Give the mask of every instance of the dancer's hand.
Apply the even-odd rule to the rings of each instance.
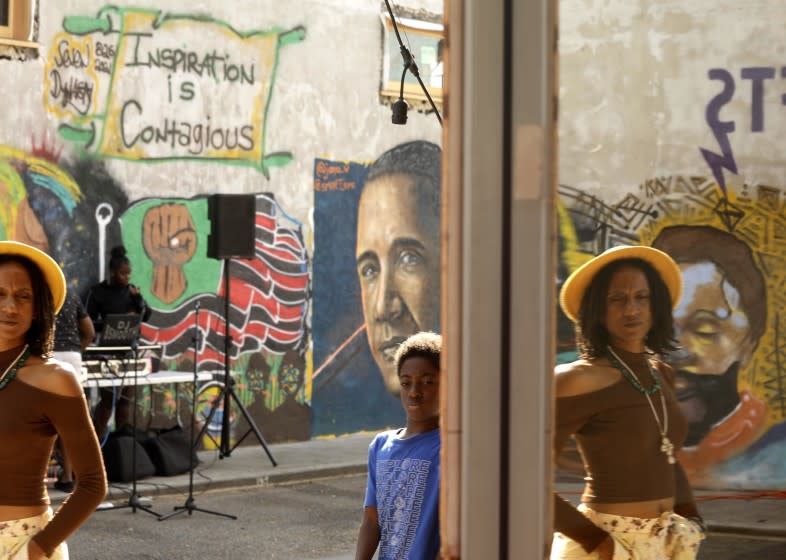
[[[29,560],[41,560],[46,558],[44,552],[35,541],[31,539],[28,544],[27,553]]]
[[[608,535],[594,550],[598,555],[599,560],[613,560],[615,543],[611,535]]]

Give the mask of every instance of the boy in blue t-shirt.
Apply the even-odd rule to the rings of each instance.
[[[368,447],[368,479],[364,504],[364,515],[360,527],[355,560],[370,560],[379,546],[379,560],[432,560],[438,557],[440,545],[439,530],[440,423],[439,399],[441,336],[430,332],[422,332],[411,336],[400,345],[394,358],[401,387],[400,397],[407,416],[406,428],[379,433]]]

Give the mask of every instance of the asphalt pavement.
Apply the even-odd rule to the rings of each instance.
[[[267,487],[365,473],[367,466],[367,450],[374,433],[359,433],[340,437],[312,439],[308,441],[267,445],[268,449],[278,466],[273,465],[264,448],[258,443],[235,448],[229,456],[219,459],[217,451],[199,451],[199,462],[192,480],[188,473],[169,477],[148,477],[137,482],[137,493],[145,504],[146,499],[187,493],[191,479],[195,493],[219,489]],[[756,492],[695,490],[698,505],[711,533],[721,533],[771,538],[786,538],[786,491]],[[111,483],[105,506],[127,506],[132,489],[131,484]],[[568,499],[577,499],[582,485],[576,482],[558,482],[557,490]],[[50,494],[54,503],[61,501],[66,495],[50,488]]]
[[[135,515],[127,508],[95,512],[68,540],[69,553],[72,560],[340,560],[353,560],[361,517],[365,475],[358,474],[276,486],[221,490],[194,494],[194,502],[198,508],[191,515],[179,514],[162,521],[138,509]],[[173,507],[183,507],[184,496],[160,496],[152,500],[151,509],[160,514],[173,513]]]

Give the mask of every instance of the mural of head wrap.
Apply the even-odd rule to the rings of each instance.
[[[690,423],[686,446],[696,445],[713,426],[735,409],[741,402],[736,383],[739,369],[747,365],[766,326],[767,304],[765,281],[756,264],[750,247],[730,233],[708,226],[674,226],[663,229],[653,242],[653,246],[671,255],[679,265],[684,279],[684,295],[674,314],[676,333],[681,348],[666,358],[677,372],[678,396]]]
[[[128,203],[123,190],[106,172],[100,162],[87,160],[76,163],[70,171],[54,162],[6,147],[0,147],[0,186],[6,199],[2,220],[4,237],[29,243],[49,253],[61,266],[70,285],[78,289],[85,288],[98,279],[99,268],[88,266],[99,261],[99,238],[109,243],[120,238],[117,216]],[[96,214],[103,210],[103,218]]]

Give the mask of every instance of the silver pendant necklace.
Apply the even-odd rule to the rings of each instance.
[[[674,453],[674,446],[667,435],[668,429],[668,412],[666,406],[664,394],[662,389],[659,391],[663,417],[663,422],[662,424],[648,391],[643,389],[642,385],[633,371],[614,351],[609,345],[607,349],[612,358],[612,362],[619,370],[619,365],[623,368],[622,372],[626,378],[633,377],[628,381],[638,390],[643,393],[649,404],[661,436],[661,442],[660,451],[666,455],[669,464],[676,464],[676,459]],[[649,359],[646,360],[648,369],[652,377],[654,384],[660,388],[660,383],[657,374],[651,364]],[[631,381],[635,380],[635,384]]]

